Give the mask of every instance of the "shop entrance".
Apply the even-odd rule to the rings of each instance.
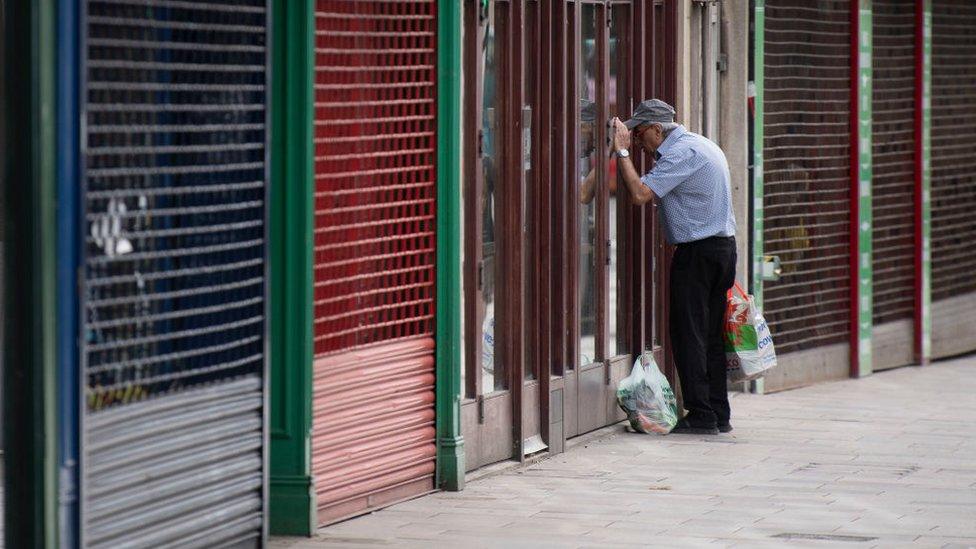
[[[464,209],[465,222],[464,249],[464,283],[465,289],[462,430],[465,441],[466,465],[469,469],[515,457],[513,381],[517,379],[519,333],[522,299],[519,293],[521,277],[512,275],[520,271],[521,223],[517,223],[521,207],[520,176],[511,169],[511,158],[517,151],[512,142],[513,131],[505,121],[510,120],[516,104],[512,92],[514,30],[512,23],[518,7],[509,2],[468,2],[465,7],[466,122]]]
[[[615,160],[610,155],[608,121],[614,116],[627,117],[637,99],[651,93],[654,74],[639,67],[644,60],[666,61],[650,38],[666,32],[664,5],[628,0],[610,1],[523,2],[471,0],[465,3],[464,40],[464,238],[464,345],[462,424],[467,469],[545,451],[560,452],[565,440],[623,419],[615,403],[615,389],[641,351],[660,350],[658,309],[660,287],[651,259],[661,252],[652,207],[634,207],[624,186],[617,184]],[[636,150],[635,160],[643,167],[650,166]]]

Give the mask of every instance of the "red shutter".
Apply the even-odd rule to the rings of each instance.
[[[433,332],[435,244],[435,112],[436,17],[434,0],[356,1],[318,0],[316,8],[315,93],[315,345],[313,425],[313,470],[321,523],[330,522],[433,489],[435,457]]]

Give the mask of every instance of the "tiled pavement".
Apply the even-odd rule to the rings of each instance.
[[[271,547],[281,549],[348,547],[689,547],[976,547],[976,355],[919,368],[911,367],[880,373],[864,379],[825,384],[767,396],[737,394],[732,400],[734,433],[712,437],[677,435],[661,437],[625,433],[620,426],[605,430],[602,436],[550,459],[471,482],[461,493],[438,493],[323,529],[314,539],[273,538]]]

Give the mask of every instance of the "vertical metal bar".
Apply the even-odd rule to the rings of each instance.
[[[79,338],[77,343],[80,347],[78,364],[79,374],[76,380],[79,448],[78,457],[78,508],[77,512],[78,530],[78,547],[86,547],[86,504],[85,499],[87,482],[86,477],[86,436],[88,420],[88,409],[86,398],[88,383],[88,365],[89,359]],[[79,11],[79,58],[80,62],[78,99],[79,103],[79,119],[87,122],[87,113],[88,97],[85,92],[88,84],[88,74],[87,68],[89,55],[87,40],[88,12],[89,2],[80,2]],[[74,237],[78,244],[79,252],[77,274],[78,310],[76,314],[80,330],[85,324],[88,295],[84,290],[83,280],[88,251],[85,241],[86,230],[78,230],[78,234]],[[79,131],[79,200],[77,212],[80,227],[84,227],[83,222],[87,212],[85,196],[89,183],[85,173],[87,160],[88,136],[80,133],[84,126]]]
[[[872,213],[871,209],[872,159],[871,135],[872,129],[872,19],[871,0],[852,0],[851,7],[851,184],[850,190],[851,225],[851,273],[851,377],[864,377],[872,372],[871,358],[872,312]]]
[[[313,232],[313,103],[312,87],[314,79],[314,2],[310,0],[289,1],[277,0],[274,4],[274,24],[277,25],[270,60],[277,67],[272,83],[271,111],[275,114],[271,128],[272,169],[270,241],[271,326],[270,353],[272,362],[271,379],[271,441],[270,528],[273,534],[311,535],[317,527],[315,497],[312,489],[311,466],[307,450],[310,444],[312,404],[313,308],[312,252]]]
[[[664,0],[664,17],[661,23],[662,35],[659,44],[661,48],[660,56],[663,60],[663,71],[658,75],[659,97],[672,105],[677,105],[678,87],[678,34],[679,19],[678,1]],[[665,370],[673,386],[680,392],[673,355],[670,351],[670,267],[673,255],[673,247],[667,243],[663,231],[657,230],[657,263],[661,288],[660,299],[661,321],[660,334],[664,343],[666,360]],[[684,113],[685,117],[691,113]]]
[[[922,365],[928,364],[931,359],[931,152],[931,61],[932,39],[932,0],[916,0],[915,51],[915,143],[915,191],[914,195],[915,209],[915,303],[914,342],[915,360]]]
[[[859,268],[859,201],[855,199],[858,195],[859,167],[859,152],[860,148],[858,122],[859,104],[859,24],[860,0],[850,0],[849,8],[850,22],[850,77],[849,118],[850,140],[849,191],[850,196],[849,213],[849,267],[850,293],[849,312],[850,334],[849,339],[850,351],[849,368],[851,377],[857,377],[859,370],[859,310],[858,305],[860,288],[856,281]]]
[[[580,76],[582,51],[580,47],[582,8],[580,2],[574,1],[569,8],[573,14],[573,26],[568,42],[567,66],[572,68],[567,71],[567,122],[569,126],[568,133],[567,161],[572,168],[569,180],[573,182],[566,194],[566,207],[565,216],[568,245],[567,263],[569,274],[567,285],[568,351],[568,362],[577,376],[580,363],[580,333],[581,311],[579,264],[581,235],[580,228],[579,186],[578,182],[579,174],[580,110]]]
[[[270,128],[274,127],[277,117],[271,107],[277,95],[274,90],[273,79],[276,73],[274,59],[277,49],[274,40],[277,36],[274,26],[278,19],[275,14],[273,0],[264,0],[265,15],[265,43],[269,45],[264,58],[265,63],[264,86],[267,91],[264,98],[265,115],[264,150],[264,185],[262,199],[265,205],[262,214],[263,236],[265,244],[263,248],[263,285],[262,289],[264,322],[262,332],[262,344],[261,391],[262,395],[261,414],[261,434],[262,438],[261,457],[261,524],[260,545],[267,546],[270,529],[270,514],[271,412],[270,408],[271,402],[271,323],[267,320],[272,317],[271,282],[271,210],[269,205],[275,186],[272,181],[272,137]]]
[[[659,274],[660,268],[657,251],[657,240],[659,236],[659,230],[656,224],[656,205],[642,208],[644,241],[642,247],[642,268],[646,274],[643,304],[647,312],[644,317],[644,327],[645,349],[653,349],[661,343],[658,331],[661,324],[659,307],[661,286]],[[642,92],[639,96],[640,100],[656,97],[657,77],[661,69],[657,58],[660,41],[660,32],[658,19],[663,16],[663,6],[655,2],[645,4],[645,32],[643,38],[644,47],[642,63],[645,67]],[[641,154],[642,166],[644,170],[649,170],[652,163],[651,155]]]
[[[645,306],[645,283],[647,279],[644,254],[645,250],[644,208],[631,206],[631,228],[626,238],[632,243],[629,249],[631,256],[630,299],[626,302],[631,320],[630,343],[630,353],[638,355],[645,349],[644,331],[645,314],[649,311]],[[645,76],[644,57],[644,47],[637,47],[633,45],[645,43],[645,3],[635,1],[629,4],[631,23],[628,41],[631,46],[630,64],[629,69],[631,77],[628,104],[619,106],[621,118],[631,113],[634,105],[643,99],[642,87]],[[643,174],[642,155],[638,153],[636,144],[632,144],[631,149],[636,168]],[[627,200],[628,194],[624,192],[620,196]]]
[[[763,283],[764,229],[764,153],[764,62],[765,50],[764,41],[765,19],[765,0],[755,0],[754,16],[754,49],[753,53],[754,75],[754,90],[753,147],[752,212],[752,270],[751,291],[758,306],[763,307]],[[760,394],[764,393],[764,380],[760,379],[752,382],[751,391]]]
[[[57,120],[58,132],[57,199],[59,203],[57,225],[57,282],[58,290],[57,301],[58,319],[57,338],[59,429],[59,491],[59,532],[58,543],[62,548],[78,547],[78,472],[80,395],[79,390],[79,362],[77,341],[79,321],[78,293],[79,241],[77,230],[79,219],[79,147],[80,131],[79,104],[79,3],[75,0],[60,0],[58,4],[58,45]]]
[[[552,177],[552,141],[564,135],[552,133],[552,49],[552,27],[554,23],[552,2],[539,2],[535,23],[537,24],[535,49],[538,60],[536,64],[540,78],[535,96],[538,115],[535,131],[539,141],[539,153],[533,161],[536,177],[537,201],[531,209],[541,215],[531,215],[536,228],[535,232],[538,245],[534,260],[540,270],[535,274],[536,300],[532,307],[538,314],[538,329],[534,345],[538,350],[535,369],[539,384],[540,424],[542,439],[551,446],[549,428],[551,423],[550,392],[552,346],[551,283],[554,266],[552,261],[553,237],[548,213],[552,211],[553,182]]]
[[[437,170],[437,206],[436,333],[436,419],[437,441],[437,485],[448,490],[462,490],[464,481],[464,450],[460,424],[460,344],[461,340],[459,296],[461,289],[460,274],[457,267],[460,263],[460,236],[457,228],[461,220],[459,196],[461,88],[461,35],[461,4],[454,0],[439,0],[437,6]]]
[[[566,296],[569,286],[567,251],[569,243],[565,228],[566,194],[563,190],[574,186],[568,184],[570,171],[567,142],[572,138],[566,127],[567,103],[570,96],[567,92],[567,34],[565,30],[568,17],[567,2],[553,2],[550,41],[553,45],[552,62],[551,98],[552,102],[551,113],[553,122],[552,165],[551,171],[552,183],[558,191],[551,197],[552,211],[552,264],[563,268],[553,268],[550,274],[551,296],[551,362],[550,375],[561,376],[566,374],[567,354],[567,317]]]
[[[709,2],[702,5],[701,10],[701,40],[703,64],[702,69],[702,81],[703,95],[702,116],[703,120],[702,127],[705,136],[721,145],[718,124],[718,74],[717,70],[718,50],[718,27],[717,23],[718,5]]]
[[[462,366],[465,370],[464,397],[474,398],[483,393],[481,372],[482,350],[481,324],[485,307],[481,285],[484,277],[482,224],[483,218],[481,199],[484,187],[483,156],[482,145],[483,77],[484,67],[481,49],[486,32],[485,25],[481,18],[480,0],[469,0],[465,3],[464,18],[465,35],[463,49],[465,71],[461,74],[464,99],[464,133],[462,145],[466,161],[462,163],[464,179],[461,183],[463,210],[463,225],[465,236],[463,244],[463,285],[464,299],[463,324],[464,358]]]
[[[524,275],[522,234],[524,181],[523,158],[523,125],[522,107],[524,103],[524,78],[523,74],[524,52],[524,10],[523,2],[512,2],[509,7],[509,32],[502,38],[509,40],[510,47],[508,53],[509,64],[506,113],[508,113],[506,155],[506,180],[503,186],[503,199],[507,213],[503,224],[506,236],[500,244],[506,251],[504,266],[508,269],[505,297],[508,301],[508,319],[505,323],[507,336],[504,345],[508,352],[506,361],[512,398],[514,429],[514,456],[519,459],[524,459],[523,445],[524,383],[525,364],[523,351],[525,327]]]
[[[19,83],[21,91],[5,88],[2,117],[5,147],[2,169],[5,249],[3,352],[4,399],[3,428],[5,441],[4,476],[4,538],[6,547],[53,547],[57,545],[57,473],[56,360],[55,185],[57,158],[55,126],[56,38],[55,1],[41,0],[34,2],[6,2],[2,7],[4,51],[2,84]]]
[[[608,181],[609,159],[608,128],[606,123],[608,119],[609,55],[609,21],[608,4],[604,3],[596,7],[597,21],[595,52],[598,61],[598,73],[596,85],[596,98],[598,113],[595,128],[597,184],[597,192],[595,198],[596,209],[595,264],[597,305],[596,310],[596,359],[604,361],[605,379],[609,384],[608,346],[609,278],[609,219],[609,190]]]

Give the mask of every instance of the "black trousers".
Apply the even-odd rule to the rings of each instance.
[[[694,426],[712,427],[730,422],[730,408],[728,399],[723,334],[727,290],[734,285],[737,255],[734,237],[713,237],[678,245],[671,266],[670,291],[670,330],[672,349],[681,385],[684,406],[689,412],[686,420]]]

